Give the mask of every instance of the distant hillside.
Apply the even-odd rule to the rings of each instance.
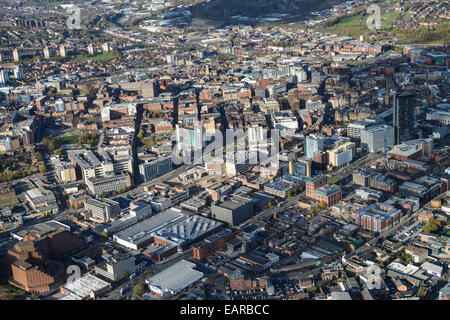
[[[203,2],[196,5],[191,8],[194,17],[216,20],[225,21],[231,17],[237,15],[246,16],[252,18],[266,15],[276,13],[298,15],[304,16],[315,10],[325,9],[335,4],[344,2],[344,0],[211,0],[208,2]]]
[[[353,12],[330,19],[328,21],[317,26],[317,30],[324,30],[344,36],[349,36],[357,38],[362,36],[367,40],[374,42],[384,41],[386,43],[394,43],[398,45],[443,45],[449,43],[450,25],[450,21],[447,7],[438,2],[426,3],[417,2],[413,3],[404,2],[407,4],[400,10],[392,10],[392,5],[389,3],[380,3],[381,12],[380,23],[382,27],[374,31],[368,28],[366,23],[366,14],[365,9],[359,9]],[[421,10],[422,5],[427,10]]]

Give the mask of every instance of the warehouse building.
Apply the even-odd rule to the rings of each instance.
[[[145,281],[151,291],[156,294],[163,296],[164,294],[175,295],[193,284],[203,278],[204,274],[196,269],[195,271],[196,264],[185,260],[180,260],[180,261],[167,268],[155,275],[146,279]]]
[[[63,230],[69,231],[71,230],[70,226],[67,225],[55,220],[52,220],[40,223],[25,228],[19,231],[13,231],[9,234],[18,241],[22,241],[27,234],[31,232],[40,233],[48,233],[56,231],[60,229],[65,229]]]
[[[342,193],[341,188],[337,185],[326,185],[316,189],[311,197],[312,198],[321,202],[325,203],[327,207],[333,206],[334,205],[340,202],[342,198]]]
[[[42,187],[32,189],[25,192],[24,193],[25,198],[33,209],[41,213],[49,212],[52,213],[57,213],[59,209],[58,208],[57,201],[55,196],[53,192]]]
[[[201,260],[208,256],[215,254],[219,249],[226,247],[228,241],[232,239],[239,232],[236,230],[229,229],[225,229],[213,235],[206,238],[201,242],[193,246],[193,257],[197,260]]]
[[[128,248],[137,250],[153,242],[154,238],[153,233],[164,226],[184,219],[185,216],[180,209],[170,208],[158,214],[146,219],[135,225],[129,227],[117,233],[113,237],[114,241]]]
[[[222,229],[224,224],[221,222],[197,215],[193,215],[191,216],[185,216],[185,219],[179,220],[174,223],[169,224],[159,229],[153,233],[155,242],[162,245],[172,245],[177,247],[177,251],[182,252],[190,243],[195,242],[217,232]]]
[[[88,273],[72,282],[68,283],[61,287],[60,291],[65,295],[58,299],[61,300],[81,300],[94,299],[99,296],[100,296],[111,289],[111,285],[107,282],[100,279]]]
[[[171,208],[144,220],[117,233],[113,237],[114,241],[128,248],[137,250],[153,243],[160,246],[164,251],[168,248],[175,249],[169,253],[182,252],[189,244],[199,241],[217,232],[223,228],[223,223],[198,215],[188,215],[182,210],[175,208]]]

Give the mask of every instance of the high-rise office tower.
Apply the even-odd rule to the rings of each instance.
[[[9,82],[8,71],[4,69],[1,69],[0,72],[0,84],[3,85],[8,83]]]
[[[19,49],[14,49],[13,52],[13,57],[15,62],[21,61],[20,60],[20,54],[18,50]]]
[[[48,59],[51,57],[50,49],[47,47],[45,47],[44,50],[44,56],[47,60]]]
[[[89,44],[88,47],[88,52],[90,55],[94,55],[95,53],[95,48],[93,44]]]
[[[19,67],[16,67],[14,70],[14,76],[16,80],[22,81],[24,80],[24,76],[23,69]]]
[[[102,47],[103,52],[106,53],[110,52],[111,50],[111,49],[108,43],[104,43]]]
[[[306,158],[310,159],[314,158],[314,155],[316,152],[320,152],[324,150],[324,139],[321,137],[312,136],[308,136],[305,140],[305,152]]]
[[[61,57],[65,57],[67,56],[67,52],[65,47],[66,46],[62,45],[60,47],[60,55]]]
[[[414,132],[414,95],[409,91],[405,91],[395,95],[393,101],[393,124],[395,131],[395,144],[400,144],[405,141],[412,140]]]

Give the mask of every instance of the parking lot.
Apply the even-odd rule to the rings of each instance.
[[[277,297],[282,297],[289,298],[289,296],[293,296],[297,293],[304,293],[303,289],[299,286],[297,282],[292,280],[274,280],[272,282],[274,286],[274,290],[276,298]]]
[[[268,299],[269,297],[266,293],[265,289],[258,289],[242,291],[232,290],[229,286],[225,286],[225,294],[223,295],[225,300],[253,300]]]
[[[426,223],[420,222],[419,222],[417,218],[416,218],[408,224],[399,228],[399,229],[395,232],[394,237],[395,240],[405,242],[411,239],[414,239],[422,229],[425,224]]]

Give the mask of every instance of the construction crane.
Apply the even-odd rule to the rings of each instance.
[[[27,85],[26,84],[25,82],[18,80],[15,81],[19,83],[23,86]]]

